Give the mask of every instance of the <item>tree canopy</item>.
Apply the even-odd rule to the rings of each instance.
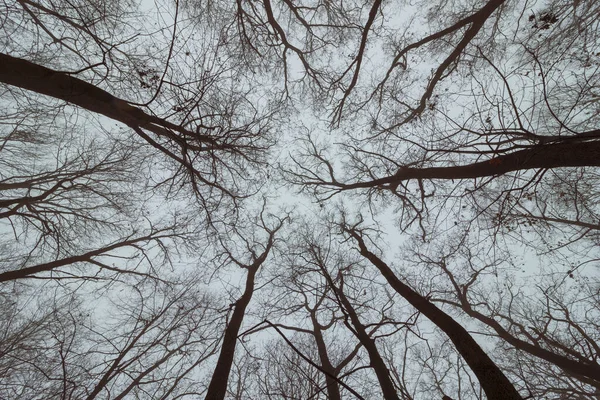
[[[593,399],[600,395],[600,201],[600,73],[600,2],[589,0],[388,1],[270,0],[155,0],[18,0],[0,2],[0,398],[12,399],[498,399]]]

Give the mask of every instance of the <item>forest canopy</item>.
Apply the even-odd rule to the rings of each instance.
[[[600,4],[593,0],[455,0],[449,1],[209,0],[19,0],[0,3],[0,399],[415,399],[591,399],[600,397]]]

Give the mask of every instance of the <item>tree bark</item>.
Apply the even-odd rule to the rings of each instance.
[[[417,168],[400,168],[395,175],[369,181],[344,184],[335,182],[329,183],[339,187],[343,190],[374,187],[388,185],[393,188],[403,181],[414,179],[446,180],[463,179],[470,179],[502,175],[510,172],[524,170],[569,167],[600,166],[600,141],[585,141],[596,134],[600,139],[600,130],[585,133],[578,137],[560,139],[559,143],[541,144],[507,154],[488,160],[465,165],[441,167]]]
[[[351,229],[345,229],[358,243],[361,255],[369,260],[382,274],[393,289],[429,319],[449,337],[457,350],[467,363],[479,381],[489,400],[524,400],[508,379],[471,336],[466,329],[451,317],[424,297],[399,280],[388,265],[368,250],[361,236],[355,231]]]
[[[207,391],[206,400],[221,400],[225,398],[229,376],[234,357],[238,334],[245,315],[246,309],[253,295],[254,289],[255,276],[260,265],[248,269],[244,293],[236,302],[233,314],[229,323],[226,328],[222,346],[217,363],[215,368]]]
[[[15,270],[11,270],[0,273],[0,282],[10,281],[13,280],[27,278],[39,273],[52,271],[58,268],[80,262],[93,262],[93,257],[98,256],[119,248],[130,246],[140,242],[152,240],[161,237],[159,236],[148,235],[142,237],[126,240],[112,244],[102,248],[97,249],[78,255],[64,258],[53,261]]]
[[[331,363],[327,351],[321,328],[313,309],[311,313],[311,319],[313,326],[313,332],[321,364],[323,370],[332,375],[337,376],[336,370]],[[326,382],[326,387],[329,400],[341,400],[341,396],[338,384],[329,374],[325,374]]]
[[[121,99],[94,85],[74,77],[67,73],[55,70],[21,59],[0,53],[0,82],[66,101],[71,104],[81,107],[92,112],[100,114],[131,127],[143,128],[156,134],[174,140],[178,139],[174,132],[178,133],[203,142],[210,146],[219,146],[214,138],[188,131],[181,127],[163,119],[148,114],[141,109],[131,105],[126,101]],[[195,150],[200,148],[188,143]]]
[[[387,400],[399,400],[395,387],[391,379],[389,371],[377,348],[374,340],[370,337],[351,304],[341,289],[335,286],[331,278],[328,273],[324,271],[325,276],[331,286],[344,309],[345,309],[355,331],[355,335],[367,351],[369,356],[370,364],[376,375],[383,393],[383,397]]]
[[[244,292],[240,298],[235,302],[234,309],[231,319],[226,327],[222,347],[212,376],[207,391],[205,400],[223,400],[227,392],[228,381],[235,353],[236,346],[240,328],[244,318],[246,310],[250,302],[254,292],[255,277],[260,267],[266,259],[273,246],[276,232],[280,229],[285,219],[282,219],[276,229],[270,230],[265,228],[269,234],[268,241],[263,252],[257,258],[252,252],[254,260],[252,264],[248,265],[241,264],[233,259],[235,263],[247,270],[247,275]]]

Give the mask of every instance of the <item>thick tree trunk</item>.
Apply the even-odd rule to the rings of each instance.
[[[507,154],[488,160],[465,165],[441,167],[417,168],[400,168],[395,175],[369,181],[345,184],[337,183],[336,185],[343,189],[367,188],[387,185],[391,188],[396,187],[400,182],[415,179],[443,180],[468,179],[502,175],[510,172],[522,170],[568,167],[600,166],[600,141],[584,141],[592,136],[596,135],[600,139],[600,130],[588,132],[578,137],[566,138],[557,143],[542,144]]]
[[[66,101],[72,104],[102,115],[132,127],[143,128],[160,136],[174,140],[178,140],[174,132],[202,142],[211,147],[219,146],[214,139],[207,136],[187,131],[181,127],[163,119],[148,114],[140,109],[94,85],[74,77],[67,73],[50,69],[32,62],[0,53],[0,82]],[[200,148],[191,143],[187,143],[195,150]]]
[[[154,118],[146,114],[143,111],[112,95],[99,87],[60,71],[53,70],[31,62],[0,53],[0,81],[9,85],[18,87],[63,100],[88,110],[122,122],[128,125],[135,121],[137,126],[144,123],[137,117]]]
[[[508,379],[471,336],[466,329],[446,313],[398,279],[388,265],[368,250],[361,236],[353,230],[346,230],[358,243],[361,255],[368,259],[382,274],[393,289],[430,320],[448,336],[476,376],[489,400],[522,400],[521,396]]]

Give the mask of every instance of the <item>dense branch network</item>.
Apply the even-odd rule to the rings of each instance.
[[[117,0],[20,0],[0,4],[0,398],[283,399],[457,399],[594,398],[600,393],[600,295],[598,291],[600,152],[600,2],[563,0],[516,2],[502,0],[446,1],[309,0],[161,1],[149,4]]]

